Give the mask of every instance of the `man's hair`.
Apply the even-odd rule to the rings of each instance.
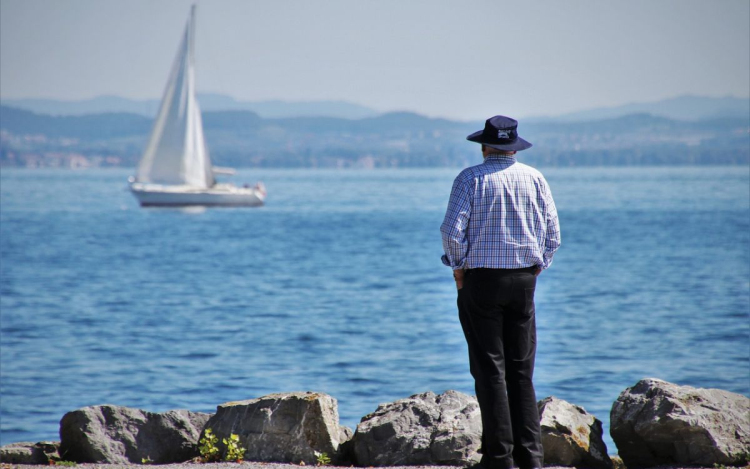
[[[511,156],[517,153],[516,151],[501,150],[495,149],[491,147],[486,146],[482,143],[482,151],[485,151],[486,148],[491,148],[489,149],[493,152],[490,154],[497,154],[507,156]]]

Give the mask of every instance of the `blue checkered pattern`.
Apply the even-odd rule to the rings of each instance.
[[[539,171],[516,161],[514,156],[489,155],[482,164],[465,169],[456,178],[453,185],[445,218],[441,226],[442,239],[445,255],[441,256],[444,264],[455,269],[491,268],[514,269],[538,265],[545,269],[550,266],[554,254],[561,242],[557,211],[547,182]]]

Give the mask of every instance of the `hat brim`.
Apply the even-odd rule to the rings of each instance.
[[[495,149],[509,151],[523,151],[533,146],[531,143],[518,136],[515,141],[511,143],[506,144],[490,143],[483,140],[483,130],[472,133],[472,134],[467,136],[467,140],[485,145]]]

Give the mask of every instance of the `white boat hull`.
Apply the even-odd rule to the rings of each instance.
[[[265,191],[261,185],[240,188],[229,184],[218,184],[208,189],[200,189],[189,186],[179,185],[164,185],[133,182],[129,185],[131,191],[142,206],[182,207],[187,206],[262,206],[265,198]]]

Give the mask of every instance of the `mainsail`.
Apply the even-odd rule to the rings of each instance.
[[[195,5],[193,8],[174,62],[157,117],[154,123],[148,145],[140,161],[137,173],[137,182],[173,185],[187,185],[205,189],[215,184],[211,163],[204,137],[200,108],[195,97],[194,48]]]

